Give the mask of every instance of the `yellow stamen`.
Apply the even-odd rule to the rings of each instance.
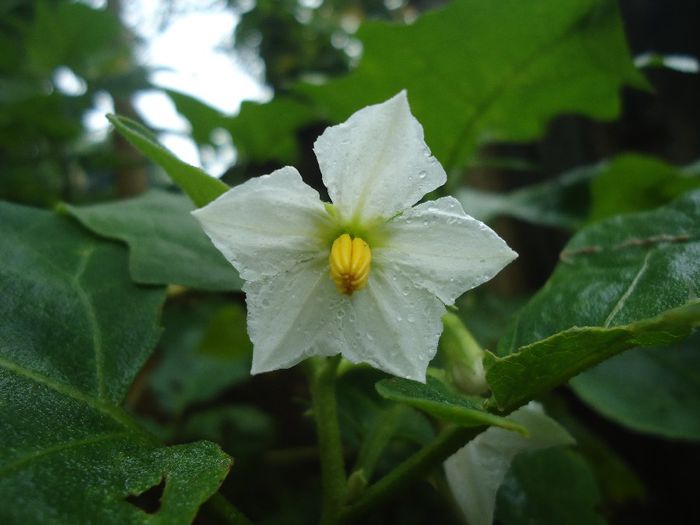
[[[362,239],[358,237],[352,238],[346,233],[341,235],[333,242],[329,256],[330,276],[340,293],[350,295],[354,292],[365,287],[368,281],[371,261],[371,251],[369,245]]]

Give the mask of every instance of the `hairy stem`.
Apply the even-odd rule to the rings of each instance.
[[[340,431],[338,421],[335,385],[337,368],[340,361],[340,356],[315,360],[310,375],[310,388],[314,416],[317,430],[323,489],[323,502],[320,524],[328,525],[336,522],[344,502],[346,489],[346,477]]]

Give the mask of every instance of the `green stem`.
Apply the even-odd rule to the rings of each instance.
[[[468,428],[451,426],[442,431],[433,441],[408,458],[396,468],[376,483],[370,486],[354,504],[346,508],[341,514],[339,519],[341,523],[351,522],[389,499],[395,494],[416,480],[424,476],[482,431],[484,427]]]
[[[323,501],[320,524],[327,525],[336,522],[345,498],[346,484],[346,477],[341,439],[337,413],[336,394],[335,390],[336,372],[340,360],[340,356],[315,361],[310,376],[310,390],[312,399],[313,413],[315,418],[318,438],[323,490]]]
[[[207,502],[206,505],[210,511],[216,514],[221,521],[219,522],[231,525],[253,525],[253,523],[243,514],[227,499],[219,493],[215,493]]]
[[[407,406],[399,404],[394,404],[382,411],[366,437],[357,455],[357,460],[352,472],[362,470],[366,480],[370,481],[373,475],[375,467],[387,445],[389,444],[394,434],[402,416],[405,412]]]

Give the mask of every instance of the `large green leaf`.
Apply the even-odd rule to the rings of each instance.
[[[619,355],[574,378],[571,383],[577,394],[587,403],[607,417],[637,431],[656,434],[670,438],[700,440],[700,341],[700,337],[696,335],[681,343],[667,348],[639,349]]]
[[[240,290],[242,282],[235,270],[215,248],[191,215],[192,205],[186,197],[162,191],[153,190],[143,195],[129,200],[80,207],[65,205],[64,209],[97,235],[126,242],[129,247],[129,266],[132,277],[136,282],[150,284],[178,284],[199,289],[233,291]]]
[[[150,386],[161,409],[174,416],[179,416],[191,405],[210,400],[227,388],[240,383],[250,377],[252,346],[246,332],[246,315],[243,307],[233,304],[224,306],[216,303],[186,303],[169,305],[164,314],[165,331],[161,343],[161,358],[150,377]]]
[[[597,510],[601,503],[601,496],[591,469],[581,456],[568,448],[559,447],[545,450],[522,454],[515,459],[503,484],[499,490],[496,506],[496,518],[504,525],[523,525],[536,523],[542,525],[558,525],[562,523],[573,525],[602,525],[607,522]]]
[[[226,121],[225,128],[229,131],[241,157],[245,160],[261,163],[271,160],[289,164],[297,161],[299,152],[296,133],[299,129],[315,120],[315,112],[306,105],[292,98],[277,97],[268,103],[243,102],[238,115]]]
[[[365,22],[356,35],[363,45],[363,57],[358,68],[348,75],[321,85],[302,84],[296,90],[305,94],[321,107],[330,120],[341,121],[363,106],[388,99],[402,89],[407,89],[412,110],[424,127],[427,142],[435,154],[449,169],[463,165],[480,140],[531,140],[541,135],[551,117],[563,113],[577,113],[600,119],[613,119],[620,110],[619,91],[623,85],[646,86],[645,82],[634,66],[628,53],[616,4],[614,0],[502,0],[498,2],[463,0],[424,14],[414,24],[403,26],[382,22]]]
[[[600,163],[575,169],[554,179],[522,188],[505,194],[488,192],[467,188],[461,189],[455,194],[467,212],[483,221],[490,221],[499,216],[508,216],[536,224],[574,230],[586,221],[590,222],[600,220],[617,214],[648,210],[665,204],[687,191],[700,187],[700,176],[694,166],[680,168],[653,157],[637,154],[624,154]]]
[[[488,355],[486,360],[487,378],[498,406],[512,408],[625,349],[637,346],[663,346],[684,338],[700,323],[700,301],[695,299],[700,277],[700,192],[692,192],[657,210],[614,217],[586,228],[573,238],[561,254],[561,262],[546,285],[515,318],[498,347],[499,357]]]
[[[200,505],[214,493],[230,468],[230,459],[215,445],[204,442],[164,448],[135,424],[129,415],[119,406],[132,380],[150,353],[159,333],[158,316],[165,295],[163,287],[143,287],[133,284],[126,269],[126,248],[91,236],[71,220],[49,212],[0,203],[0,391],[4,392],[0,407],[0,520],[4,523],[190,523]],[[163,479],[165,484],[158,512],[146,513],[126,499],[160,484]]]
[[[579,168],[552,180],[536,184],[504,194],[500,193],[487,192],[469,188],[462,188],[456,194],[456,198],[460,201],[467,213],[483,221],[488,222],[499,216],[508,216],[536,224],[574,230],[585,220],[590,203],[588,197],[590,180],[600,171],[596,166]]]
[[[300,129],[317,119],[316,113],[309,105],[290,97],[277,97],[267,103],[244,101],[241,105],[239,112],[235,117],[227,116],[203,102],[186,94],[168,90],[167,93],[175,104],[177,109],[191,124],[193,137],[198,144],[210,144],[212,132],[219,128],[228,131],[235,145],[239,162],[254,162],[262,164],[272,160],[280,163],[291,164],[298,160],[299,152],[297,134]]]
[[[125,138],[144,155],[164,169],[173,181],[189,196],[196,206],[200,207],[205,205],[227,191],[229,187],[221,181],[209,175],[202,170],[186,163],[177,158],[169,151],[157,142],[156,138],[144,127],[138,123],[126,117],[117,115],[108,115],[108,119]]]
[[[212,133],[218,128],[222,128],[226,118],[221,112],[198,99],[187,94],[172,90],[165,90],[166,94],[170,97],[179,113],[188,120],[191,126],[192,133],[192,137],[198,145],[212,144]]]
[[[380,395],[390,400],[407,404],[439,418],[461,426],[469,427],[485,425],[497,426],[526,434],[526,430],[520,425],[503,417],[487,412],[484,407],[485,399],[475,396],[467,396],[451,389],[440,381],[432,377],[428,377],[426,384],[400,378],[385,379],[377,383],[376,388]]]
[[[95,9],[80,3],[59,3],[37,2],[35,17],[27,32],[26,40],[28,64],[31,71],[49,77],[58,66],[67,66],[79,75],[90,79],[113,70],[114,63],[125,50],[119,48],[118,37],[120,30],[118,17],[110,10]]]
[[[687,191],[700,187],[700,174],[693,172],[693,167],[679,168],[652,157],[636,154],[624,154],[600,166],[599,173],[591,182],[591,208],[589,216],[590,221],[600,220],[618,214],[652,209],[667,203]]]

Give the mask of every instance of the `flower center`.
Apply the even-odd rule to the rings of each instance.
[[[360,237],[351,238],[349,234],[345,233],[335,239],[332,245],[329,256],[330,277],[334,282],[339,292],[348,295],[366,286],[369,276],[371,261],[371,251],[369,245]]]

